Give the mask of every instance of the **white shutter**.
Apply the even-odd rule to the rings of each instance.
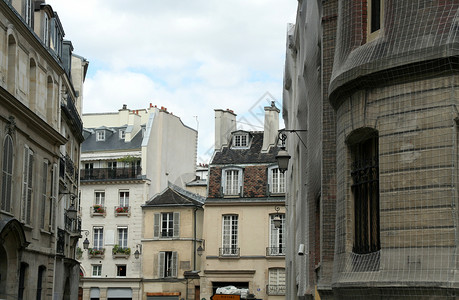
[[[159,238],[160,230],[160,215],[159,213],[155,213],[154,216],[154,238]]]
[[[180,233],[180,214],[179,212],[174,212],[173,217],[173,237],[179,237]]]
[[[177,277],[178,270],[177,269],[177,264],[178,266],[177,262],[178,256],[177,252],[172,252],[172,264],[171,269],[172,267],[172,272],[171,276],[175,278]]]
[[[165,270],[164,271],[165,265],[165,252],[159,252],[158,257],[158,278],[162,278],[166,277],[164,276]]]

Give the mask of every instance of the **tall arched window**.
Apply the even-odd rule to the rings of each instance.
[[[29,105],[30,109],[34,111],[36,106],[37,77],[37,70],[36,63],[34,59],[30,59],[29,68]]]
[[[50,75],[49,77],[48,75],[47,84],[47,99],[46,103],[47,119],[49,123],[54,124],[54,120],[53,119],[55,109],[54,96],[54,92],[53,87],[54,85],[53,80]]]
[[[1,200],[1,210],[9,212],[11,211],[12,182],[13,162],[13,141],[10,135],[6,135],[3,145],[2,173],[2,177]]]
[[[352,184],[352,191],[354,203],[354,241],[353,252],[359,254],[365,254],[375,252],[380,250],[380,225],[379,202],[379,162],[378,139],[377,131],[367,128],[365,128],[355,133],[358,140],[350,145],[352,164],[351,170]]]

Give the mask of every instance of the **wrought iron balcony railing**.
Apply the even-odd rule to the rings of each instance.
[[[286,248],[284,247],[267,247],[266,250],[266,255],[269,256],[284,256]]]
[[[240,248],[236,247],[222,247],[224,248],[219,248],[219,256],[222,257],[239,257],[240,255]]]
[[[115,216],[130,216],[131,211],[130,206],[115,206],[114,211]]]
[[[136,167],[118,168],[104,168],[82,169],[80,172],[80,179],[84,181],[93,180],[99,180],[122,179],[135,179],[141,176],[141,166]]]
[[[79,218],[75,219],[69,218],[67,213],[66,211],[64,215],[65,229],[68,231],[72,233],[77,233],[79,234],[81,230],[81,218],[77,217]]]

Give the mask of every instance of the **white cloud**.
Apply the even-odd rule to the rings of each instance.
[[[233,109],[242,120],[254,115],[248,112],[265,92],[270,92],[280,101],[281,94],[287,23],[294,22],[297,0],[234,0],[220,1],[198,0],[138,0],[129,2],[122,0],[46,0],[58,12],[66,34],[65,38],[72,41],[76,53],[88,59],[90,63],[85,85],[83,112],[117,111],[125,103],[131,108],[145,108],[151,103],[166,107],[181,118],[186,125],[196,128],[196,115],[199,122],[199,154],[202,158],[213,142],[214,108]]]

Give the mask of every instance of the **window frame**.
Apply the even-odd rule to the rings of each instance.
[[[105,141],[106,137],[106,135],[105,130],[97,130],[96,133],[96,141]]]
[[[121,227],[117,227],[118,239],[118,246],[121,248],[126,249],[128,246],[128,227],[126,226],[119,226]]]
[[[275,267],[268,269],[268,295],[285,295],[286,287],[286,272],[285,268]],[[270,288],[272,287],[276,286],[275,287],[277,288]],[[280,288],[283,287],[283,289]]]
[[[1,181],[2,185],[0,210],[10,213],[12,210],[12,202],[13,188],[14,152],[14,148],[13,139],[11,135],[7,134],[3,141],[2,166]]]
[[[40,227],[41,229],[45,229],[46,223],[45,225],[46,215],[46,206],[48,198],[48,189],[47,189],[49,178],[49,174],[48,170],[50,165],[48,160],[46,158],[43,162],[42,176],[41,197],[41,202],[40,207],[41,211],[40,220]]]
[[[270,218],[269,242],[270,248],[269,255],[285,255],[286,240],[285,231],[285,213],[274,213],[276,214],[270,214],[269,220]],[[279,228],[275,228],[274,223],[274,217],[279,216],[281,220],[281,225]]]
[[[368,254],[377,252],[381,249],[380,232],[380,211],[379,178],[379,138],[375,130],[371,130],[362,138],[357,142],[350,144],[351,161],[352,163],[350,169],[351,192],[353,207],[353,245],[352,252],[358,254]]]
[[[95,264],[91,265],[92,267],[92,276],[90,277],[102,277],[102,265],[100,264]],[[95,274],[96,273],[98,274]]]
[[[238,235],[239,227],[239,215],[235,214],[227,214],[222,216],[222,241],[221,246],[222,244],[222,250],[221,254],[224,256],[238,255],[239,241],[239,233]]]
[[[367,0],[367,29],[366,27],[367,35],[367,42],[374,40],[379,37],[384,26],[384,0]],[[373,28],[374,14],[379,14],[379,26],[377,29]],[[377,9],[374,4],[378,4],[374,2],[379,2],[379,10],[374,11]]]
[[[158,253],[158,278],[177,278],[178,270],[178,253],[175,251],[162,251]]]
[[[124,190],[119,190],[119,194],[118,192],[119,198],[119,206],[122,207],[129,207],[129,190],[127,189],[122,189]],[[123,193],[123,197],[122,195]],[[127,197],[126,195],[127,193]]]
[[[104,248],[104,228],[100,226],[96,226],[98,227],[93,227],[93,248],[99,250],[100,250]]]
[[[116,267],[117,272],[116,277],[126,277],[127,275],[127,265],[125,264],[117,264]],[[121,268],[124,268],[124,275],[120,275],[120,272]]]
[[[180,238],[180,212],[172,212],[159,212],[154,214],[154,238],[161,239],[165,239]],[[163,235],[164,228],[163,227],[163,223],[165,222],[164,217],[165,215],[172,216],[171,220],[168,216],[168,220],[166,220],[167,228],[167,235]],[[172,224],[172,228],[169,228],[171,224]],[[169,234],[172,230],[172,235]]]
[[[238,167],[229,167],[222,170],[222,192],[224,196],[229,197],[242,196],[243,194],[243,177],[244,173],[242,168]],[[233,172],[237,172],[237,184],[235,181]],[[232,180],[230,185],[231,185],[230,189],[228,189],[228,180]],[[230,179],[228,177],[229,174],[232,178]]]
[[[268,179],[269,193],[272,194],[285,194],[286,188],[286,178],[285,173],[282,173],[279,169],[277,165],[268,168]],[[277,170],[277,175],[275,174],[276,172]],[[278,182],[273,182],[276,181]]]
[[[246,133],[239,132],[237,133],[233,133],[232,140],[232,144],[231,148],[236,149],[248,149],[250,144],[249,133],[245,132]]]
[[[102,205],[100,206],[105,207],[105,190],[95,190],[94,193],[94,205]],[[100,196],[104,196],[102,197],[100,197]],[[99,196],[98,198],[98,194]]]
[[[22,199],[21,220],[27,224],[31,225],[31,218],[33,202],[33,186],[34,178],[33,174],[34,164],[34,151],[30,149],[26,144],[24,148],[23,174],[22,175]]]

